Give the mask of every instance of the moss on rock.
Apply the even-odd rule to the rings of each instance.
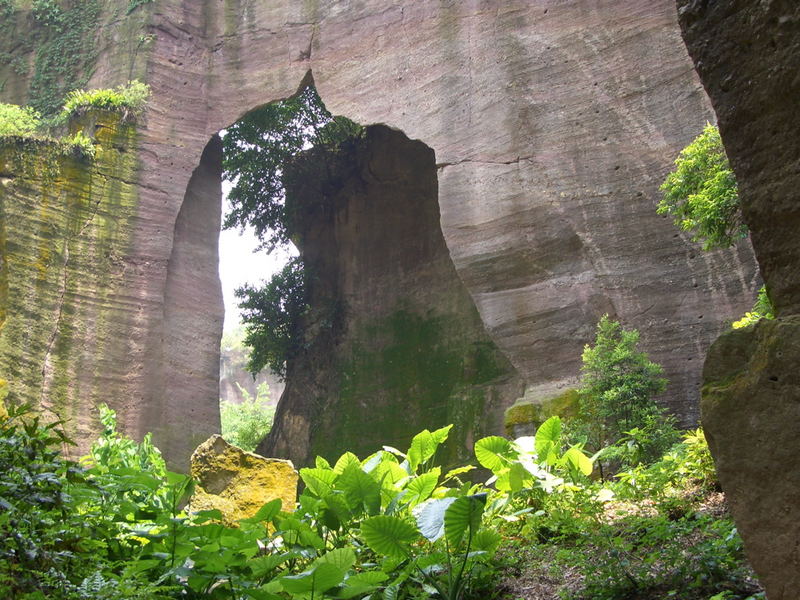
[[[94,158],[90,159],[66,152],[58,140],[10,138],[0,139],[0,262],[4,266],[0,275],[0,375],[9,380],[16,399],[53,412],[60,418],[76,420],[67,426],[68,432],[82,439],[90,437],[90,431],[77,432],[76,427],[93,428],[83,416],[85,404],[107,400],[112,392],[104,382],[102,356],[111,344],[122,343],[111,331],[121,317],[111,301],[124,278],[122,259],[131,241],[132,223],[139,205],[135,184],[138,170],[136,127],[111,111],[92,110],[70,124],[71,133],[81,131],[93,138]]]
[[[561,393],[553,396],[536,396],[528,392],[505,411],[505,429],[508,436],[514,438],[524,435],[532,435],[544,421],[553,416],[572,417],[577,414],[580,395],[577,389],[568,389]]]
[[[234,526],[238,520],[251,517],[266,503],[277,498],[282,501],[282,510],[293,511],[296,502],[298,474],[289,460],[267,458],[241,449],[228,443],[219,435],[214,435],[196,449],[191,458],[191,476],[198,483],[190,503],[189,511],[219,509],[223,514],[223,522]]]

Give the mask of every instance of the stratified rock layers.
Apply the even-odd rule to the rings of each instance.
[[[328,108],[364,124],[386,123],[435,151],[441,228],[457,274],[473,299],[487,334],[536,393],[572,385],[578,373],[582,345],[591,339],[597,318],[606,312],[641,330],[644,349],[665,366],[672,383],[663,400],[688,423],[695,419],[700,358],[725,321],[748,309],[757,282],[749,249],[703,254],[654,211],[658,185],[679,152],[713,116],[680,39],[672,0],[599,0],[472,2],[445,3],[429,0],[393,4],[378,0],[355,2],[198,2],[191,0],[159,0],[150,7],[147,78],[154,92],[145,119],[140,123],[138,204],[120,260],[125,267],[117,298],[132,299],[112,328],[114,337],[130,342],[122,355],[96,350],[109,386],[130,400],[131,412],[120,411],[122,425],[134,436],[156,428],[173,464],[187,462],[190,435],[175,425],[208,419],[217,395],[218,300],[211,249],[198,264],[180,259],[180,243],[192,248],[203,244],[180,236],[211,236],[204,228],[179,225],[185,197],[217,202],[216,194],[186,192],[209,139],[250,109],[293,94],[310,70]],[[129,72],[107,57],[120,46],[101,49],[93,87],[122,83]],[[30,352],[23,360],[41,365],[42,352]],[[330,427],[347,421],[349,415],[329,415]],[[193,358],[177,356],[191,342]],[[197,310],[191,320],[184,309],[192,302]],[[215,423],[203,422],[196,429],[213,429]]]
[[[92,111],[71,125],[91,132],[95,139],[95,158],[85,158],[57,142],[5,137],[0,143],[0,306],[0,354],[2,358],[1,378],[8,379],[12,400],[40,406],[53,417],[68,421],[68,431],[80,444],[82,451],[98,430],[89,406],[108,401],[124,420],[135,420],[136,409],[125,395],[125,378],[108,378],[110,361],[125,354],[136,339],[117,337],[120,329],[129,331],[137,313],[127,304],[114,301],[123,285],[127,268],[125,257],[134,232],[138,198],[136,186],[135,127],[111,113]]]
[[[754,3],[741,0],[703,2],[682,0],[678,3],[685,40],[719,117],[719,128],[738,181],[745,220],[750,228],[755,252],[779,318],[722,336],[711,348],[704,370],[702,417],[720,478],[752,564],[765,586],[770,600],[795,600],[800,589],[800,470],[797,459],[800,449],[800,384],[797,367],[800,362],[800,176],[800,144],[797,105],[800,89],[797,62],[800,51],[800,5],[790,0]]]

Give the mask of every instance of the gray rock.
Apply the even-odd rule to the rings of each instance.
[[[797,62],[800,51],[800,5],[790,0],[705,2],[679,0],[678,4],[684,38],[717,113],[723,140],[737,178],[744,217],[750,229],[754,248],[779,319],[758,323],[755,327],[727,334],[713,344],[705,365],[702,417],[722,485],[729,499],[750,560],[764,585],[770,600],[796,600],[800,584],[800,482],[798,419],[800,415],[800,384],[797,367],[800,362],[800,268],[800,205],[798,201],[800,152],[797,105],[800,89]]]

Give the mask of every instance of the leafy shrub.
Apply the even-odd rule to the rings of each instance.
[[[680,229],[694,232],[694,240],[703,242],[703,249],[724,248],[747,236],[748,230],[742,219],[737,186],[734,174],[731,168],[717,127],[707,124],[701,135],[685,148],[675,162],[676,169],[668,175],[661,187],[664,195],[657,208],[657,213],[672,215]]]
[[[70,600],[118,598],[124,600],[159,598],[159,589],[132,573],[125,583],[110,574],[99,575],[110,570],[116,538],[122,534],[121,525],[124,521],[105,499],[110,490],[99,487],[87,469],[60,457],[60,445],[72,443],[61,433],[61,422],[44,423],[25,406],[8,410],[9,415],[0,422],[0,466],[4,473],[0,486],[0,589],[14,598],[37,600],[44,598]],[[105,581],[105,590],[114,589],[114,596],[107,596],[96,584],[101,578]],[[115,481],[115,486],[124,487],[124,482]]]
[[[585,437],[587,445],[594,451],[603,451],[603,459],[599,464],[603,476],[603,461],[608,465],[624,466],[655,460],[677,440],[673,419],[665,415],[663,410],[652,400],[652,396],[663,391],[668,383],[661,376],[663,369],[648,359],[646,354],[637,350],[639,335],[637,330],[624,330],[620,324],[604,315],[598,323],[594,347],[586,345],[583,355],[578,432]]]
[[[766,319],[770,320],[775,318],[774,308],[766,290],[766,286],[762,286],[758,292],[757,298],[751,311],[746,313],[742,318],[731,324],[734,329],[744,328],[762,319]]]
[[[74,90],[68,93],[60,116],[63,120],[72,115],[79,114],[91,108],[96,108],[120,112],[124,118],[132,118],[142,113],[150,94],[149,86],[136,80],[112,89],[80,90]]]
[[[302,346],[301,318],[308,309],[306,298],[306,275],[301,258],[295,257],[262,288],[256,288],[248,285],[236,290],[236,296],[241,299],[242,321],[246,326],[245,344],[252,348],[248,362],[248,369],[255,374],[265,367],[284,378],[286,374],[286,362],[298,353]]]
[[[40,116],[36,111],[29,107],[24,107],[11,104],[0,103],[0,136],[30,136],[36,131],[40,124]]]
[[[718,486],[707,444],[701,430],[688,433],[660,460],[648,466],[640,465],[617,475],[618,481],[565,481],[546,494],[538,495],[531,511],[515,520],[506,515],[509,526],[517,526],[510,534],[536,543],[535,554],[555,556],[553,570],[574,573],[571,587],[562,591],[562,597],[577,600],[614,600],[679,597],[683,600],[707,600],[710,595],[725,593],[728,598],[741,600],[759,592],[759,588],[745,560],[740,539],[731,519],[705,504],[718,493]]]
[[[24,138],[28,140],[36,140],[46,143],[54,143],[63,155],[75,155],[80,158],[92,159],[95,151],[93,141],[81,131],[75,133],[71,135],[55,139],[46,133],[46,123],[34,109],[27,107],[0,103],[0,137],[9,137]]]
[[[220,407],[222,436],[227,442],[247,451],[254,451],[258,445],[267,435],[271,428],[274,417],[274,408],[269,405],[269,385],[263,382],[258,388],[256,398],[251,398],[247,391],[239,387],[245,399],[239,404],[227,401],[221,402]]]

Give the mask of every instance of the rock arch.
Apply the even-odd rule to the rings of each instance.
[[[177,380],[161,360],[170,315],[168,287],[178,216],[191,178],[212,135],[255,106],[292,95],[310,69],[329,110],[363,123],[384,123],[435,149],[442,231],[457,274],[472,297],[486,331],[532,390],[551,390],[574,384],[581,350],[601,313],[610,311],[641,332],[646,349],[665,366],[673,384],[663,400],[688,423],[696,421],[700,358],[725,321],[747,309],[757,282],[749,248],[703,255],[653,212],[659,183],[676,154],[713,115],[681,41],[672,0],[532,2],[418,2],[389,5],[379,0],[296,2],[158,0],[153,8],[148,33],[153,36],[144,74],[154,94],[138,134],[137,210],[123,258],[127,267],[122,289],[108,300],[122,315],[110,336],[120,341],[106,374],[128,408],[124,422],[132,434],[154,428],[165,398],[176,395]],[[131,71],[116,45],[102,49],[91,85],[101,88],[124,80]],[[194,402],[215,394],[216,373],[204,373]],[[214,347],[216,334],[207,330],[192,341],[199,346]]]

